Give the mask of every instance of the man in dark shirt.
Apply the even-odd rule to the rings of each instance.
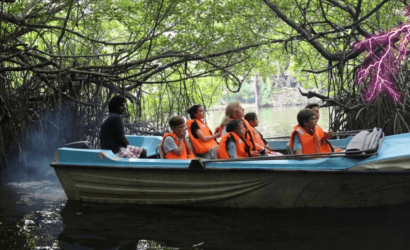
[[[114,153],[121,157],[139,157],[141,158],[146,157],[146,153],[145,149],[129,145],[129,141],[125,136],[123,120],[121,116],[125,110],[126,99],[122,96],[114,96],[109,102],[108,107],[109,111],[109,115],[103,122],[101,126],[100,135],[100,141],[101,149],[109,149]]]

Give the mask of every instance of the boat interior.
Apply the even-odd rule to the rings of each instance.
[[[289,136],[265,138],[273,152],[274,151],[283,154],[282,156],[274,156],[260,157],[266,159],[300,158],[316,156],[324,156],[339,157],[343,156],[358,157],[367,157],[378,153],[385,135],[380,128],[374,128],[374,129],[355,131],[343,132],[338,132],[334,133],[334,139],[328,141],[334,147],[342,149],[344,151],[336,153],[324,154],[294,155],[292,150],[289,145]],[[147,151],[147,157],[155,159],[164,159],[161,148],[162,136],[150,136],[128,135],[126,136],[130,143],[132,145],[145,148]],[[80,141],[64,145],[63,148],[91,149],[89,142],[85,141]],[[211,156],[211,160],[218,160],[218,155],[219,145],[210,149],[209,155]],[[206,159],[198,156],[195,158],[204,160]]]

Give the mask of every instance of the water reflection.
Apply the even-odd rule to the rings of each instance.
[[[69,201],[62,212],[63,221],[66,226],[58,238],[61,249],[76,249],[80,246],[85,247],[80,249],[219,249],[326,249],[330,248],[335,249],[404,249],[410,242],[406,235],[410,225],[410,217],[407,212],[410,204],[405,205],[364,209],[339,210],[335,209],[293,210],[246,210],[186,208],[140,206],[132,205],[84,204]]]
[[[259,119],[259,126],[256,128],[266,137],[270,137],[288,135],[292,132],[293,128],[297,123],[296,117],[298,112],[304,107],[294,106],[296,107],[277,107],[256,109],[255,107],[245,107],[245,113],[250,112],[257,112]],[[206,120],[210,127],[212,131],[220,124],[225,114],[224,109],[219,111],[212,111],[208,112]],[[328,124],[329,120],[329,112],[327,108],[320,109],[321,115],[318,123],[326,132],[330,126]]]
[[[66,202],[66,197],[54,172],[51,168],[47,168],[41,175],[33,175],[12,181],[13,182],[0,183],[0,249],[58,249],[58,245],[56,241],[58,235],[63,229],[62,219],[60,213]]]

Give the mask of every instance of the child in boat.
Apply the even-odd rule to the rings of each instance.
[[[220,137],[220,132],[213,134],[212,133],[208,126],[203,120],[205,117],[205,111],[203,105],[195,105],[190,108],[186,111],[189,113],[191,119],[187,121],[187,127],[190,140],[192,144],[193,148],[195,154],[201,157],[208,158],[212,158],[210,153],[210,149],[218,146],[216,139]]]
[[[317,122],[319,121],[320,117],[319,108],[319,104],[317,103],[310,103],[304,108],[310,109],[315,112],[315,114]],[[329,152],[333,151],[336,152],[341,152],[344,150],[343,149],[333,146],[327,141],[326,142],[322,147],[323,147],[322,151],[326,151]],[[320,136],[318,137],[322,138],[327,134],[329,134],[329,138],[331,138],[333,134],[333,130],[329,130],[326,134],[323,130],[320,126],[320,125],[316,123],[315,132]]]
[[[227,133],[221,138],[220,146],[218,154],[219,159],[224,159],[243,158],[256,156],[260,156],[259,152],[255,151],[251,151],[250,146],[243,137],[245,134],[243,127],[243,122],[240,120],[232,120],[226,125],[226,129]]]
[[[218,133],[218,131],[221,135],[222,133],[222,132],[225,127],[228,123],[230,119],[228,118],[230,117],[224,116],[222,120],[220,125],[219,126],[215,128],[214,134]]]
[[[284,155],[280,153],[272,151],[267,142],[263,137],[263,136],[256,128],[259,124],[259,122],[257,114],[254,112],[248,112],[244,117],[244,119],[248,121],[250,125],[254,130],[254,132],[256,143],[260,144],[258,145],[263,145],[265,151],[264,152],[265,155],[270,156],[275,156]]]
[[[100,143],[101,149],[108,149],[118,156],[124,158],[146,158],[146,150],[141,147],[138,147],[130,145],[128,140],[125,136],[123,120],[121,116],[125,111],[126,99],[122,96],[117,95],[113,97],[108,103],[109,115],[103,122],[101,126],[100,133]]]
[[[331,153],[331,148],[327,147],[326,142],[330,137],[331,133],[326,134],[322,137],[320,137],[316,130],[317,118],[315,112],[310,109],[302,109],[297,115],[298,125],[294,127],[294,130],[291,135],[289,145],[291,147],[295,154],[303,154],[326,153]]]
[[[244,110],[240,104],[239,102],[233,102],[228,104],[225,111],[225,115],[229,117],[230,119],[231,120],[238,119],[242,120],[244,129],[244,134],[245,132],[244,138],[251,147],[251,150],[254,151],[262,152],[264,149],[263,145],[260,145],[256,142],[253,128],[252,128],[248,122],[248,121],[243,118],[244,114]],[[224,135],[224,131],[223,130],[222,136]]]
[[[170,119],[169,124],[173,133],[168,133],[164,134],[163,139],[161,143],[161,149],[163,153],[165,159],[178,159],[183,160],[190,159],[194,159],[195,157],[189,144],[186,138],[186,131],[185,120],[179,116],[175,116]]]

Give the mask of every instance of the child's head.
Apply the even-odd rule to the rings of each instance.
[[[229,122],[230,118],[228,116],[224,116],[222,120],[220,125],[222,128],[226,126]]]
[[[257,127],[259,123],[259,121],[256,113],[254,112],[250,112],[245,115],[244,119],[246,119],[252,127]]]
[[[177,134],[180,130],[185,129],[185,121],[182,117],[178,116],[174,116],[169,120],[169,124],[171,128],[172,131]]]
[[[243,123],[241,120],[231,120],[226,126],[226,130],[229,134],[229,132],[233,132],[239,136],[242,137],[244,136]]]

